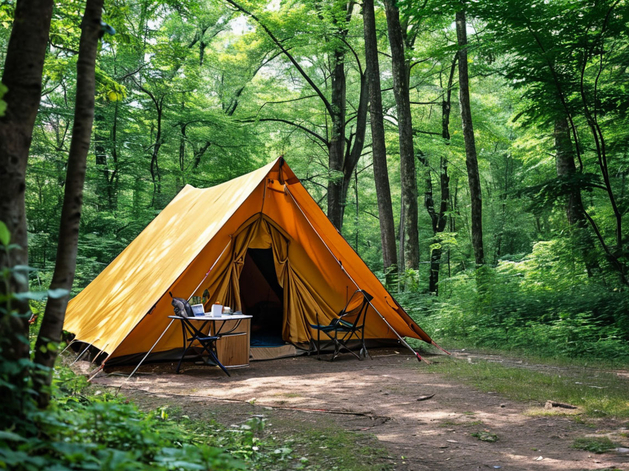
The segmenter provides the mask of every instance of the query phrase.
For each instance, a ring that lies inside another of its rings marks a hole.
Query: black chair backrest
[[[360,328],[361,321],[362,319],[362,325],[364,325],[367,310],[370,302],[373,298],[370,294],[363,290],[359,289],[352,294],[345,307],[339,314],[339,320],[352,324],[354,329]],[[361,295],[362,301],[358,306],[348,310],[349,306],[354,302],[357,295]]]

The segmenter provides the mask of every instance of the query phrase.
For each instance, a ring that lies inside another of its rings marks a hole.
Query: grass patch
[[[383,461],[389,459],[386,449],[379,445],[375,437],[368,435],[331,428],[319,429],[306,428],[294,437],[297,444],[301,445],[309,457],[310,465],[308,469],[327,470],[360,471],[381,471],[393,469],[395,463]]]
[[[444,357],[439,364],[428,366],[428,371],[445,374],[458,380],[466,382],[485,392],[494,391],[506,397],[520,401],[535,401],[543,404],[548,400],[558,401],[581,407],[586,415],[592,417],[606,417],[629,418],[629,381],[610,373],[589,370],[548,371],[536,371],[522,367],[507,367],[497,363],[478,360],[473,363]]]
[[[272,411],[265,411],[264,417],[255,413],[244,423],[225,426],[222,422],[221,412],[217,409],[206,411],[200,418],[190,419],[178,405],[169,410],[171,417],[190,434],[200,442],[219,449],[244,462],[249,470],[282,471],[294,470],[315,471],[385,471],[392,470],[395,463],[389,457],[386,449],[380,445],[374,436],[364,433],[353,432],[318,423],[304,422],[284,418]]]
[[[583,437],[575,440],[573,444],[573,448],[574,448],[594,453],[600,454],[608,452],[618,447],[619,445],[610,440],[608,437]]]
[[[487,431],[482,431],[478,432],[475,432],[470,435],[477,438],[481,441],[490,442],[494,442],[498,441],[498,437],[497,434]]]

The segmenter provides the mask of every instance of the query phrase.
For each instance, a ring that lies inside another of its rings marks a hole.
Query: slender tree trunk
[[[100,209],[111,210],[113,206],[113,199],[112,188],[110,178],[110,171],[107,160],[107,144],[104,135],[106,131],[107,124],[101,108],[97,113],[95,110],[94,125],[94,149],[96,165],[101,175],[96,180],[96,185],[97,193],[101,196],[107,195],[107,203],[103,205],[99,204],[102,199],[99,198],[99,203],[97,203]]]
[[[413,134],[410,102],[408,72],[405,56],[403,31],[400,22],[399,11],[395,4],[395,0],[385,0],[385,6],[392,60],[393,86],[397,109],[397,114],[399,137],[401,181],[402,202],[403,238],[403,248],[405,267],[412,268],[417,268],[419,264],[419,254],[417,184],[413,143]]]
[[[441,158],[439,167],[440,199],[439,212],[436,211],[432,187],[432,180],[429,163],[426,157],[419,153],[418,159],[424,166],[427,173],[426,178],[426,187],[424,201],[426,209],[431,219],[435,247],[431,250],[429,282],[429,292],[438,295],[438,289],[441,261],[443,251],[439,243],[438,234],[444,231],[448,223],[448,213],[450,201],[450,193],[447,154]],[[442,137],[446,145],[450,144],[450,135],[449,128],[451,108],[451,99],[454,75],[458,54],[453,58],[442,102]]]
[[[342,227],[343,217],[343,207],[345,203],[343,196],[343,165],[345,154],[345,131],[346,97],[345,53],[337,49],[334,54],[334,63],[331,80],[331,104],[333,109],[332,120],[332,135],[329,144],[329,165],[330,179],[328,185],[327,201],[328,205],[328,218],[340,232]]]
[[[14,21],[6,53],[2,82],[8,89],[3,99],[7,104],[6,112],[0,119],[0,221],[4,222],[11,234],[11,243],[19,247],[7,252],[0,250],[0,271],[28,265],[28,253],[27,228],[25,214],[25,176],[33,129],[41,97],[43,67],[48,39],[53,5],[52,0],[18,0],[15,9]],[[29,358],[28,329],[28,319],[24,316],[30,309],[27,301],[12,300],[12,305],[1,303],[8,310],[0,316],[0,353],[3,362],[15,362]],[[8,290],[14,292],[28,292],[28,280],[26,272],[20,276],[12,276],[6,285],[0,282],[0,295]],[[23,402],[21,387],[15,392],[0,386],[0,404],[9,409],[17,408],[15,401]],[[19,384],[26,373],[23,366],[5,378],[10,384]],[[2,424],[1,429],[7,429],[11,424]],[[9,410],[10,413],[20,413],[16,410]],[[18,317],[14,313],[23,315]]]
[[[554,142],[556,157],[556,169],[558,177],[565,179],[573,179],[577,174],[572,144],[569,133],[569,126],[565,117],[555,119],[554,128]],[[586,220],[580,190],[577,185],[573,185],[569,194],[566,204],[566,213],[567,219],[570,225],[581,224],[582,228],[585,224]]]
[[[155,141],[151,156],[150,170],[154,188],[153,190],[152,207],[158,207],[158,196],[161,195],[161,174],[159,166],[159,153],[162,143],[162,122],[163,110],[162,106],[163,102],[163,97],[158,106],[156,101],[157,117],[157,127]]]
[[[354,133],[350,133],[350,137],[343,163],[343,183],[341,197],[341,201],[346,201],[348,191],[352,177],[363,151],[366,129],[369,100],[369,92],[367,78],[365,74],[361,73],[361,82],[359,100],[359,104],[356,117],[356,129]],[[344,215],[345,205],[341,205],[341,228]]]
[[[110,177],[110,185],[112,188],[112,193],[113,197],[112,202],[112,209],[116,211],[118,204],[119,176],[118,144],[117,139],[118,116],[119,110],[119,101],[116,101],[114,113],[114,119],[111,134],[111,149],[114,168],[113,174]]]
[[[556,169],[558,177],[570,186],[565,208],[568,223],[576,228],[576,238],[582,253],[588,274],[591,276],[594,271],[599,269],[593,242],[587,229],[588,224],[582,200],[580,189],[574,180],[577,174],[574,151],[571,139],[569,124],[566,117],[555,118],[554,129],[554,142],[556,158]]]
[[[471,221],[472,243],[476,265],[479,266],[484,264],[484,255],[482,231],[482,203],[481,188],[471,111],[470,102],[467,48],[467,38],[465,13],[463,10],[456,13],[456,26],[459,49],[459,92],[462,124],[466,153],[466,163],[471,203]]]
[[[365,72],[369,89],[369,110],[371,121],[372,147],[374,178],[378,205],[380,230],[382,247],[383,264],[385,272],[391,267],[396,268],[397,260],[394,218],[388,172],[381,92],[380,75],[378,57],[376,27],[374,8],[374,0],[363,0],[364,35],[365,45]]]
[[[81,215],[87,156],[89,150],[94,116],[95,88],[95,65],[99,38],[101,31],[101,16],[104,0],[87,0],[85,11],[81,26],[82,29],[77,66],[77,85],[74,120],[72,138],[69,154],[63,207],[61,217],[55,269],[51,285],[51,290],[71,290],[75,275],[80,219]],[[51,342],[56,344],[60,343],[62,330],[69,294],[62,296],[49,298],[35,347],[35,363],[48,369],[35,377],[35,388],[39,392],[38,403],[41,408],[47,407],[50,399],[49,387],[52,376],[52,369],[57,356],[57,349],[48,347]]]

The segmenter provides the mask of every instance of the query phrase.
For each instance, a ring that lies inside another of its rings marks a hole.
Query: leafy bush
[[[588,277],[584,266],[574,262],[568,242],[555,240],[536,243],[531,254],[520,261],[501,261],[496,268],[485,267],[475,272],[462,272],[441,282],[440,291],[450,293],[450,298],[421,295],[417,293],[404,293],[399,299],[413,317],[436,338],[461,340],[470,345],[503,349],[527,350],[539,355],[574,357],[592,357],[623,361],[629,358],[629,293],[612,287],[615,281],[596,276]]]
[[[70,470],[209,470],[246,469],[243,462],[220,449],[201,442],[198,437],[168,418],[163,410],[147,413],[140,412],[135,405],[109,394],[90,396],[83,394],[87,383],[85,378],[76,376],[67,369],[57,370],[55,400],[49,410],[33,412],[23,420],[36,425],[37,433],[32,433],[33,427],[18,426],[15,430],[0,432],[0,467],[26,471],[53,470],[57,471]]]

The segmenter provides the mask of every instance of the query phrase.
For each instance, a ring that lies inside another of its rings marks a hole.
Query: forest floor
[[[453,358],[444,355],[428,356],[433,365],[418,362],[401,350],[373,350],[371,360],[360,362],[346,354],[334,362],[318,361],[313,356],[252,363],[249,368],[232,370],[229,378],[217,369],[187,364],[181,374],[175,374],[173,364],[145,365],[131,380],[124,382],[130,369],[100,375],[93,381],[96,387],[117,388],[145,410],[167,406],[174,412],[195,420],[213,420],[224,425],[244,423],[252,417],[264,417],[268,425],[266,433],[288,443],[315,466],[295,469],[346,469],[422,471],[503,469],[508,470],[629,470],[629,421],[625,418],[595,417],[581,409],[544,408],[545,400],[523,401],[470,383],[460,376],[449,374],[451,366],[496,363],[554,377],[569,377],[571,383],[584,384],[572,379],[597,378],[594,367],[584,372],[583,367],[555,366],[493,355],[482,355],[462,351],[454,352]],[[620,381],[620,388],[629,391],[629,374],[621,370],[608,372]],[[518,377],[512,387],[523,390],[537,387]],[[358,455],[358,464],[343,466],[342,455]],[[616,447],[604,453],[595,454],[600,443]],[[605,386],[594,386],[594,393],[605,397]],[[320,458],[311,460],[318,455],[330,457],[329,466]],[[593,451],[575,449],[575,443]]]

